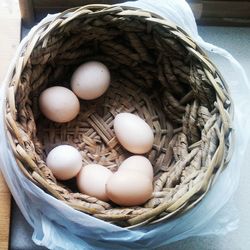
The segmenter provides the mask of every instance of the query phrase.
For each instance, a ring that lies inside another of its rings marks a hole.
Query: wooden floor
[[[0,36],[1,40],[0,53],[1,60],[0,61],[0,84],[1,84],[6,73],[7,68],[20,40],[20,17],[19,13],[18,2],[14,0],[4,0],[0,2]],[[0,171],[0,250],[8,250],[9,238],[10,212],[11,201],[11,197],[10,193],[1,173]]]

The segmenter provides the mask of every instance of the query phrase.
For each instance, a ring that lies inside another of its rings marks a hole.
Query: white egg
[[[113,173],[108,169],[101,165],[97,164],[90,164],[83,167],[77,176],[77,185],[80,192],[97,198],[104,201],[107,201],[108,199],[106,192],[106,184],[108,180],[112,175]]]
[[[74,93],[80,98],[86,100],[90,100],[95,99],[101,96],[108,89],[110,82],[110,73],[107,67],[103,64],[99,62],[93,61],[82,64],[82,65],[79,66],[73,74],[71,80],[71,87]]]
[[[106,187],[106,191],[109,198],[111,200],[115,203],[122,206],[133,206],[140,205],[146,202],[152,195],[153,189],[152,180],[143,174],[130,170],[125,171],[118,171],[111,176],[108,180]]]
[[[68,145],[60,145],[51,150],[48,155],[46,161],[47,166],[50,168],[55,177],[59,180],[67,180],[72,178],[76,176],[79,172],[82,166],[82,157],[80,153],[77,149],[72,146]]]
[[[147,176],[152,180],[153,180],[153,168],[150,161],[145,157],[140,155],[136,155],[132,156],[123,161],[121,165],[119,167],[118,171],[127,171],[125,170],[135,171]]]
[[[68,122],[74,119],[78,114],[80,110],[80,104],[78,99],[74,93],[70,90],[64,87],[59,86],[56,86],[48,88],[42,92],[39,98],[39,104],[41,112],[49,119],[56,122],[61,123]]]
[[[114,120],[114,129],[116,136],[118,140],[124,148],[133,153],[138,154],[143,154],[147,152],[151,149],[153,145],[154,137],[153,132],[149,125],[142,119],[138,116],[130,113],[121,113],[117,115],[116,116]]]

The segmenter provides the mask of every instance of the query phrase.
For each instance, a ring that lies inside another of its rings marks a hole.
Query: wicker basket
[[[21,53],[10,78],[6,104],[6,117],[7,131],[17,164],[26,176],[40,187],[69,206],[99,218],[124,227],[132,227],[148,223],[153,223],[167,219],[178,213],[182,213],[189,209],[202,199],[216,178],[227,164],[230,156],[231,142],[231,127],[232,105],[225,82],[214,65],[192,39],[181,28],[155,14],[134,8],[106,5],[90,5],[71,9],[60,14],[52,21],[41,26],[23,46]],[[45,164],[46,154],[56,145],[65,143],[78,147],[83,157],[83,165],[90,163],[100,163],[115,172],[122,161],[130,155],[117,141],[112,127],[114,116],[120,112],[130,112],[138,115],[147,121],[154,131],[155,138],[153,149],[146,155],[150,160],[154,168],[154,191],[151,199],[141,206],[133,207],[120,207],[77,192],[74,181],[59,183]],[[38,96],[47,86],[60,85],[69,87],[70,76],[77,66],[89,60],[98,60],[107,65],[111,71],[112,83],[107,93],[95,101],[81,101],[81,111],[79,116],[68,124],[56,124],[44,118],[38,109]]]

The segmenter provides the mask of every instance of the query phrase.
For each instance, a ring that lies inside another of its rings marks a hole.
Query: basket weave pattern
[[[184,212],[201,200],[215,179],[226,165],[230,156],[232,104],[224,81],[216,68],[191,38],[181,29],[174,24],[152,13],[133,8],[104,5],[90,5],[65,11],[52,21],[43,24],[25,44],[13,70],[9,84],[6,106],[6,115],[7,133],[18,165],[25,175],[39,186],[58,199],[78,210],[122,226],[134,226],[164,220],[179,212]],[[146,120],[153,130],[155,138],[153,148],[147,155],[154,168],[154,191],[151,199],[141,206],[133,207],[120,207],[74,191],[74,186],[70,190],[66,184],[57,181],[45,163],[47,153],[55,146],[64,143],[77,147],[83,156],[83,164],[98,163],[116,172],[122,161],[130,155],[118,142],[113,131],[113,119],[119,112],[132,112]],[[47,87],[55,85],[69,86],[70,77],[77,66],[89,60],[98,60],[107,65],[111,71],[112,83],[106,94],[94,101],[81,101],[81,112],[75,120],[66,124],[57,124],[47,120],[41,114],[38,107],[38,95]]]

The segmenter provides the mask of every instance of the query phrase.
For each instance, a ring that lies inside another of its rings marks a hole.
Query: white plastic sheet
[[[218,64],[229,87],[235,107],[235,115],[234,124],[236,141],[234,154],[228,166],[221,174],[212,188],[201,202],[191,210],[176,219],[132,230],[125,229],[94,218],[86,214],[77,211],[64,204],[46,193],[24,177],[17,165],[7,141],[3,116],[0,119],[0,127],[1,169],[15,200],[29,224],[34,228],[33,241],[37,244],[51,249],[64,250],[73,249],[77,250],[90,249],[151,249],[192,236],[197,236],[211,234],[225,234],[237,227],[238,219],[237,211],[230,200],[238,185],[240,170],[244,163],[246,148],[248,144],[250,134],[246,132],[250,126],[250,90],[247,78],[241,66],[228,52],[204,41],[199,37],[194,17],[187,3],[183,0],[160,0],[156,1],[146,0],[141,0],[134,2],[127,2],[122,5],[133,6],[154,12],[161,16],[171,20],[181,27],[205,50],[215,59],[222,57],[227,60]],[[23,40],[10,67],[9,72],[13,70],[14,65],[22,46],[42,24],[53,20],[57,14],[47,17],[31,30],[27,37]],[[4,105],[5,91],[9,80],[7,76],[1,89],[0,114],[4,113]],[[228,79],[226,73],[233,70],[237,77]]]

